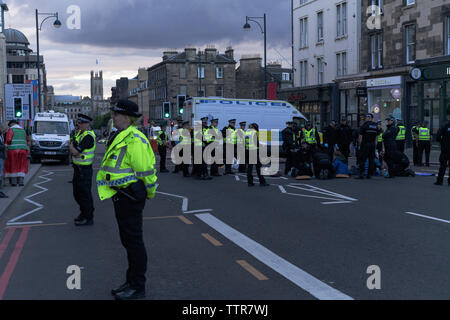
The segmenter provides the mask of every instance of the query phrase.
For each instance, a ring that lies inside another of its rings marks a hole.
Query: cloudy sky
[[[161,61],[162,52],[168,49],[182,50],[187,46],[203,48],[212,43],[222,54],[230,44],[235,50],[236,59],[245,54],[263,54],[263,37],[258,26],[253,23],[251,32],[244,32],[242,27],[245,22],[245,16],[260,16],[267,13],[268,61],[279,61],[286,67],[290,67],[291,57],[290,43],[291,39],[290,0],[164,0],[2,0],[8,5],[9,9],[5,16],[6,27],[21,30],[27,37],[33,50],[36,51],[35,8],[44,13],[58,12],[63,26],[59,29],[52,28],[53,20],[46,21],[40,33],[40,45],[41,53],[44,57],[47,70],[48,85],[54,85],[55,94],[90,95],[89,82],[91,70],[103,70],[105,98],[111,96],[111,87],[115,85],[115,79],[122,77],[136,77],[139,67],[149,67]],[[81,21],[79,30],[68,29],[68,25],[74,22],[68,9],[74,5],[80,8]]]

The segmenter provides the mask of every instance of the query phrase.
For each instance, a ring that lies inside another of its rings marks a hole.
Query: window
[[[337,75],[338,77],[347,75],[347,57],[346,52],[341,52],[343,53],[339,53],[336,55],[337,61]]]
[[[282,74],[282,81],[290,81],[290,73],[284,72]]]
[[[223,77],[224,72],[224,68],[222,67],[216,67],[216,78],[218,79],[222,79]]]
[[[299,0],[299,4],[301,5],[306,3],[309,1],[307,0]]]
[[[302,18],[304,19],[300,19],[300,48],[304,48],[308,46],[308,18]]]
[[[319,58],[317,59],[318,71],[318,83],[319,85],[323,84],[324,80],[324,65],[323,58]]]
[[[337,37],[342,37],[346,35],[347,35],[347,5],[344,1],[344,3],[339,4],[336,6],[337,10]]]
[[[447,16],[446,19],[446,37],[445,37],[447,42],[446,45],[446,55],[450,55],[450,16]]]
[[[369,4],[371,4],[372,10],[372,15],[378,14],[382,14],[383,10],[383,0],[369,0]],[[378,12],[376,12],[376,9],[378,9]]]
[[[224,86],[222,85],[216,85],[216,96],[219,97],[223,97],[224,95]]]
[[[307,82],[308,76],[308,65],[307,60],[303,60],[305,61],[300,61],[300,85],[301,87],[309,85],[308,84],[308,80]]]
[[[371,59],[371,68],[372,70],[377,69],[381,69],[382,67],[383,49],[382,34],[374,34],[370,36]]]
[[[407,64],[414,63],[415,59],[415,25],[409,25],[405,26],[406,49],[406,62]]]
[[[415,0],[406,0],[406,4],[407,6],[415,4]]]
[[[185,79],[186,77],[186,67],[184,66],[183,65],[180,69],[180,77],[181,79]]]
[[[202,65],[202,67],[198,67],[198,78],[203,78],[201,79],[205,78],[205,69]]]
[[[319,42],[323,41],[323,13],[322,11],[317,13],[317,25],[318,31],[317,29],[318,37],[317,41]]]

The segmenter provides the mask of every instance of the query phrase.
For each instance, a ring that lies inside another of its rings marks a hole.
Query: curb
[[[36,175],[42,166],[43,165],[40,164],[31,166],[30,167],[29,173],[27,175],[24,180],[24,187],[17,188],[17,186],[14,191],[9,194],[6,194],[10,197],[9,198],[1,200],[0,199],[2,205],[0,209],[0,218],[1,218],[3,214],[9,207],[23,192],[23,191],[28,184]],[[5,202],[2,201],[5,200]]]

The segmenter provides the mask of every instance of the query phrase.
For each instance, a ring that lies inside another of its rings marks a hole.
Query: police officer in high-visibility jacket
[[[239,167],[238,172],[241,173],[246,173],[245,152],[243,152],[242,151],[242,146],[244,146],[244,151],[245,151],[245,138],[247,130],[246,129],[247,122],[243,121],[239,123],[240,127],[236,130],[236,138],[237,156],[239,164]]]
[[[321,142],[321,140],[318,129],[314,127],[313,128],[311,122],[306,122],[305,127],[304,129],[303,127],[302,133],[301,140],[306,142],[311,148],[311,150],[313,153],[317,151]]]
[[[224,175],[233,174],[232,169],[232,162],[237,150],[236,151],[237,142],[236,131],[235,127],[236,123],[236,119],[230,119],[228,126],[223,128],[222,132],[223,140],[224,138],[223,152],[225,167],[225,171]],[[229,157],[231,158],[227,162],[227,152],[230,153]]]
[[[420,124],[419,120],[414,123],[414,125],[411,130],[411,134],[413,145],[413,162],[414,166],[418,166],[419,164],[419,160],[418,141]]]
[[[121,241],[127,252],[128,262],[128,269],[126,275],[126,282],[118,288],[111,291],[116,299],[121,300],[139,299],[145,297],[145,290],[147,263],[147,256],[143,238],[143,211],[146,200],[154,198],[157,186],[156,182],[155,157],[151,146],[145,135],[133,126],[141,115],[138,111],[138,106],[133,102],[126,100],[119,100],[116,106],[111,108],[111,115],[114,122],[114,126],[118,129],[108,143],[101,167],[97,175],[97,186],[100,199],[104,200],[112,198]]]
[[[396,143],[398,151],[404,153],[405,149],[406,132],[406,128],[404,125],[402,120],[397,120],[397,125],[398,133],[396,137]]]
[[[420,126],[419,131],[418,143],[419,155],[419,166],[423,166],[424,165],[423,160],[423,153],[425,150],[426,166],[429,168],[430,164],[431,140],[432,138],[430,130],[427,126],[428,126],[428,122],[424,120],[423,125]]]
[[[255,165],[257,174],[259,181],[261,187],[270,186],[266,182],[264,177],[261,173],[262,166],[259,151],[260,146],[259,141],[259,126],[255,123],[249,124],[249,129],[246,136],[246,150],[247,172],[247,179],[249,188],[254,186],[253,177],[253,165]]]
[[[79,130],[76,133],[70,146],[74,171],[72,183],[73,183],[73,195],[80,208],[80,215],[74,220],[76,226],[87,226],[93,224],[93,219],[94,207],[92,193],[92,182],[93,170],[92,165],[95,157],[96,141],[95,133],[89,128],[93,119],[83,114],[78,114],[77,125]]]
[[[158,152],[160,156],[160,172],[162,173],[166,173],[170,171],[166,169],[166,163],[167,149],[169,146],[169,138],[166,131],[167,126],[168,125],[165,124],[161,125],[161,130],[158,131],[157,136]]]

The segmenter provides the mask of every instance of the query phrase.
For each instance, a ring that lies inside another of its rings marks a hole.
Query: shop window
[[[439,99],[440,97],[440,84],[437,82],[425,82],[424,85],[424,98],[429,99]]]

